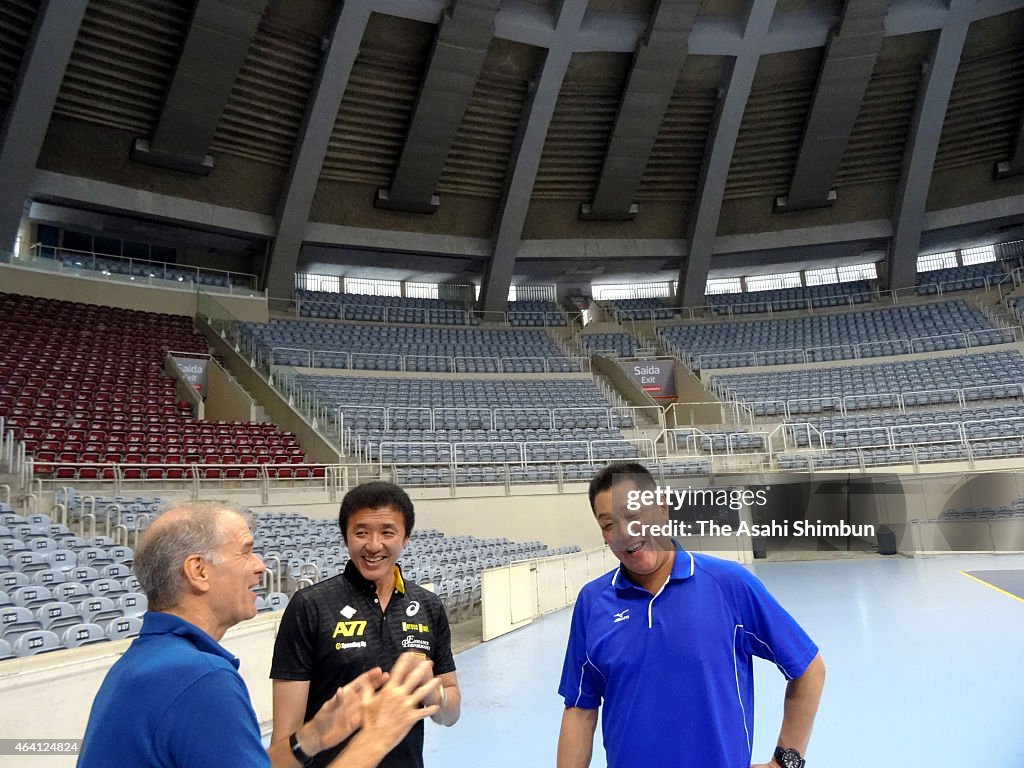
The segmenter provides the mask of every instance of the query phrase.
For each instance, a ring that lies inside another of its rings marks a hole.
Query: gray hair
[[[142,536],[134,556],[133,569],[146,596],[150,609],[161,610],[175,607],[181,599],[183,587],[183,565],[189,557],[197,554],[214,564],[221,561],[217,550],[225,541],[218,521],[224,512],[239,513],[251,526],[251,516],[241,507],[227,501],[185,501],[167,503],[159,512],[153,523]],[[172,511],[182,515],[172,523],[158,524],[160,517]]]

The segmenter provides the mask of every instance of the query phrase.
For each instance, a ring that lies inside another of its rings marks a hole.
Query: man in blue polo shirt
[[[634,503],[640,491],[657,489],[647,468],[633,462],[606,466],[591,480],[590,503],[605,540],[621,563],[617,569],[583,586],[575,606],[559,692],[565,702],[557,753],[557,768],[588,768],[599,707],[603,705],[602,732],[609,768],[649,768],[653,766],[678,766],[682,768],[748,768],[751,764],[753,725],[753,656],[773,662],[788,679],[782,726],[773,759],[763,765],[769,768],[801,768],[824,680],[824,666],[815,644],[751,573],[742,566],[705,555],[686,552],[675,541],[650,528],[668,523],[667,505]]]
[[[135,554],[134,568],[150,604],[139,636],[109,671],[94,701],[78,762],[79,768],[130,766],[134,768],[222,766],[273,767],[305,765],[312,755],[337,744],[361,727],[346,749],[332,764],[332,768],[371,768],[400,741],[415,723],[437,712],[437,706],[422,706],[437,689],[430,663],[408,653],[398,659],[388,678],[378,667],[337,692],[293,737],[265,750],[247,688],[237,670],[240,661],[218,643],[228,628],[256,614],[254,589],[266,567],[255,552],[247,518],[224,502],[196,502],[176,505],[156,519],[143,536]]]

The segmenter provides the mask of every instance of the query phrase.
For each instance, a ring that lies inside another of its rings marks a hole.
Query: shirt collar
[[[140,637],[170,634],[181,637],[189,641],[201,652],[217,655],[227,660],[238,670],[241,661],[228,651],[209,635],[193,624],[175,615],[157,611],[148,611],[144,614],[143,622],[140,632]]]
[[[344,576],[351,584],[365,593],[376,593],[376,587],[373,582],[365,578],[359,571],[352,560],[349,560],[344,570]],[[406,587],[399,565],[394,565],[395,585],[395,591],[404,595],[406,592]]]
[[[675,551],[675,555],[668,581],[680,581],[692,577],[694,573],[694,559],[692,554],[684,549],[679,541],[673,537],[672,541]],[[629,579],[621,562],[612,578],[612,584],[617,590],[642,589]]]

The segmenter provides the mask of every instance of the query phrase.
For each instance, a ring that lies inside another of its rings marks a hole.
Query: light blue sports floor
[[[893,558],[831,561],[760,563],[753,567],[758,576],[817,641],[829,672],[808,754],[808,768],[1024,768],[1024,602],[962,574],[960,570],[1024,570],[1024,555],[961,556],[920,559]],[[459,654],[456,660],[464,700],[461,722],[448,729],[428,723],[425,752],[426,768],[539,768],[553,765],[562,705],[556,693],[571,613],[568,608],[515,632]],[[769,759],[778,733],[785,681],[772,664],[756,661],[755,762]],[[592,767],[606,768],[599,725]]]

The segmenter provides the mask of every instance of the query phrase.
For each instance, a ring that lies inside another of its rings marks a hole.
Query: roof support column
[[[688,40],[702,0],[678,0],[674,3],[662,2],[658,4],[645,37],[638,43],[606,152],[602,169],[592,201],[581,206],[580,218],[586,220],[628,220],[634,218],[639,209],[634,200],[688,53]]]
[[[676,299],[679,306],[701,306],[705,300],[704,296],[714,241],[717,231],[728,174],[745,108],[751,91],[759,59],[765,43],[777,0],[753,0],[743,34],[743,51],[734,61],[730,69],[724,95],[720,100],[713,120],[698,182],[697,197],[688,225],[687,237],[688,251],[681,266]]]
[[[833,185],[884,40],[884,24],[889,0],[848,0],[840,23],[830,40],[821,66],[788,194],[776,200],[775,211],[801,210],[829,206],[835,199]]]
[[[498,0],[456,0],[441,21],[435,37],[434,46],[390,189],[377,190],[376,207],[420,213],[433,213],[440,203],[435,191],[477,81],[484,65],[493,36],[495,17],[498,11]]]
[[[1024,110],[1022,110],[1014,142],[1014,148],[1013,153],[1010,159],[996,164],[994,170],[994,175],[996,179],[1000,179],[1018,175],[1024,174]]]
[[[500,313],[506,309],[509,290],[543,147],[564,78],[573,54],[588,0],[562,0],[558,13],[553,45],[546,53],[539,77],[521,116],[504,195],[499,206],[493,252],[485,272],[480,298],[481,310]]]
[[[887,266],[887,288],[892,290],[914,286],[928,193],[944,119],[975,4],[974,0],[949,0],[948,12],[937,43],[924,67],[924,78],[919,90],[897,191],[893,222],[894,235],[890,243]]]
[[[213,158],[207,154],[219,121],[256,32],[268,0],[199,0],[194,11],[189,30],[159,121],[151,137],[137,139],[132,150],[132,160],[206,176],[213,166]]]
[[[306,112],[298,137],[290,168],[278,206],[276,235],[265,271],[264,286],[270,298],[287,298],[293,295],[294,275],[305,234],[313,199],[334,125],[372,8],[367,0],[346,0],[336,20]]]

